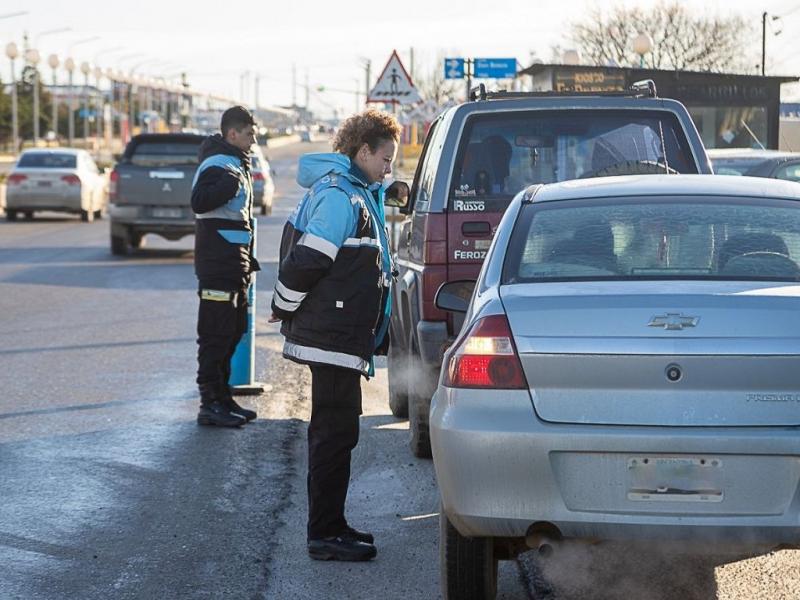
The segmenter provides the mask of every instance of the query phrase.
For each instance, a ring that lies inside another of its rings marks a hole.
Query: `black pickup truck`
[[[144,134],[136,136],[129,142],[121,158],[111,173],[109,194],[110,198],[111,252],[115,255],[127,255],[132,248],[141,248],[145,234],[157,234],[169,240],[177,240],[194,233],[194,216],[190,203],[192,181],[198,166],[198,150],[205,137],[199,134]]]

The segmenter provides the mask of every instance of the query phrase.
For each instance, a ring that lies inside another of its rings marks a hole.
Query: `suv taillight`
[[[110,175],[109,180],[109,199],[111,200],[116,199],[118,185],[119,175],[117,171],[113,170]]]
[[[463,388],[527,389],[527,385],[520,361],[513,342],[509,325],[505,315],[491,315],[478,320],[450,357],[443,385],[450,387]]]

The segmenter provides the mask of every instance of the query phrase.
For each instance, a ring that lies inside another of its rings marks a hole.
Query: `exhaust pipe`
[[[552,556],[562,536],[558,528],[549,523],[535,523],[529,530],[525,538],[525,542],[528,547],[537,551],[539,555],[546,558]]]

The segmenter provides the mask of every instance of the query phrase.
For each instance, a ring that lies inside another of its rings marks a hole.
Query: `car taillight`
[[[113,170],[110,175],[109,182],[109,196],[112,200],[116,198],[117,194],[118,183],[119,177],[119,173],[115,170]]]
[[[81,181],[79,177],[73,174],[61,176],[61,180],[70,185],[80,185]]]
[[[519,358],[513,342],[509,325],[505,315],[491,315],[483,318],[476,322],[449,359],[444,384],[449,387],[466,388],[526,389],[527,385]]]
[[[23,174],[12,174],[8,176],[7,181],[8,185],[17,185],[21,183],[26,180],[27,180],[27,176]]]
[[[256,172],[252,174],[252,179],[254,182],[259,181],[264,181],[265,179],[264,174],[261,172]]]

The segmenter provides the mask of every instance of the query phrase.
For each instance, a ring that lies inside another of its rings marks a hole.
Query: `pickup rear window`
[[[21,156],[18,162],[18,167],[42,168],[74,169],[77,165],[77,158],[75,154],[57,153],[45,153],[40,152],[36,153],[26,153]]]
[[[513,196],[526,186],[536,183],[548,183],[595,176],[664,172],[667,168],[682,173],[697,173],[697,168],[682,127],[674,115],[664,111],[636,111],[563,109],[556,111],[521,111],[474,115],[467,123],[456,157],[449,196],[451,209],[456,201],[483,200],[489,210],[503,210]]]
[[[181,142],[177,141],[146,141],[136,144],[129,156],[127,162],[132,165],[150,167],[189,165],[195,165],[199,164],[198,155],[200,142],[190,141]]]
[[[797,202],[763,198],[677,197],[648,197],[645,201],[637,198],[536,203],[524,207],[515,226],[504,267],[504,283],[527,283],[553,281],[674,279],[800,281],[800,207]]]

